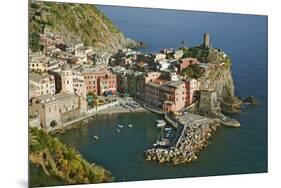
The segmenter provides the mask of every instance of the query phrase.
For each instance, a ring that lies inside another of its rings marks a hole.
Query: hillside
[[[100,11],[93,5],[77,4],[66,3],[44,2],[33,2],[30,6],[30,13],[29,17],[30,21],[30,33],[36,32],[37,33],[41,32],[43,28],[48,31],[62,35],[67,43],[77,42],[83,42],[87,46],[92,46],[100,50],[105,50],[114,51],[120,48],[127,47],[135,48],[143,46],[143,43],[134,41],[125,37],[119,29]]]
[[[85,160],[82,156],[73,149],[63,144],[56,138],[51,137],[45,132],[41,130],[34,128],[30,128],[29,135],[30,150],[29,157],[30,187],[44,186],[57,185],[76,184],[91,183],[96,183],[109,182],[113,180],[109,172],[100,166],[95,164],[91,164]]]

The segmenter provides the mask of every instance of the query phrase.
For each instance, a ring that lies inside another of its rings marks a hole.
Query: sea
[[[213,47],[222,49],[232,58],[232,74],[235,86],[235,95],[242,97],[253,96],[259,101],[257,106],[244,105],[240,114],[232,116],[242,123],[240,128],[232,128],[222,127],[211,137],[209,146],[198,154],[198,160],[188,164],[174,166],[170,164],[160,164],[142,159],[144,150],[150,148],[157,138],[160,130],[155,125],[155,120],[161,118],[155,114],[147,112],[139,113],[118,114],[97,117],[89,122],[85,127],[70,130],[58,137],[62,142],[78,150],[88,161],[101,165],[110,171],[117,181],[129,181],[189,177],[223,175],[253,173],[266,173],[268,169],[268,116],[267,111],[268,105],[267,100],[267,60],[268,56],[267,25],[268,18],[266,16],[188,11],[152,9],[106,6],[96,6],[117,25],[126,37],[145,42],[149,46],[141,51],[148,53],[158,52],[164,48],[177,48],[181,46],[181,42],[185,40],[185,45],[190,47],[200,45],[203,41],[203,34],[207,31],[210,35],[210,40]],[[118,133],[117,124],[123,125]],[[98,140],[94,140],[94,135],[99,136]],[[127,124],[133,124],[131,129]]]

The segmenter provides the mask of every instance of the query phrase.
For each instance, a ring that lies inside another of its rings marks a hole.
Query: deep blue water
[[[232,69],[236,95],[243,97],[254,95],[259,101],[259,106],[245,106],[240,115],[235,116],[241,123],[241,127],[236,129],[222,127],[211,139],[211,144],[199,154],[199,159],[192,164],[179,166],[162,165],[142,160],[143,149],[150,147],[157,137],[158,131],[155,127],[153,122],[158,116],[148,113],[142,114],[123,114],[100,118],[92,121],[87,127],[68,131],[65,135],[59,136],[62,141],[78,149],[87,160],[95,161],[109,169],[116,178],[116,181],[120,181],[182,177],[263,172],[267,172],[267,17],[263,16],[228,14],[183,11],[148,9],[104,6],[98,6],[122,31],[127,37],[145,42],[150,46],[142,51],[147,52],[156,52],[163,48],[177,48],[184,39],[188,47],[202,44],[203,33],[209,32],[211,36],[211,42],[214,47],[223,49],[232,59]],[[134,129],[125,129],[118,134],[113,127],[118,123],[133,123]],[[101,136],[100,142],[94,142],[92,136],[96,134]]]

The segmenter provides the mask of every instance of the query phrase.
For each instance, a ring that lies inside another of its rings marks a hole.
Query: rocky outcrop
[[[218,100],[220,103],[221,111],[228,114],[234,113],[238,113],[241,107],[242,103],[242,101],[235,96],[234,92],[235,88],[234,83],[232,76],[230,65],[224,65],[224,66],[217,68],[211,70],[205,74],[205,75],[198,79],[200,81],[201,85],[200,84],[200,89],[205,90],[212,90],[216,91]]]
[[[258,102],[253,96],[249,96],[246,98],[241,100],[244,102],[244,103],[253,105],[257,105],[258,103]]]

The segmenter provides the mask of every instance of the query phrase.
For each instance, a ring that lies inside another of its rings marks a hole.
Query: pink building
[[[86,92],[92,92],[96,94],[97,95],[101,95],[105,92],[109,92],[115,93],[117,89],[117,80],[116,75],[113,74],[109,71],[105,69],[91,69],[89,70],[84,70],[82,74],[84,77],[86,88]]]
[[[155,80],[148,82],[145,85],[145,102],[149,105],[158,106],[156,107],[161,107],[163,101],[160,98],[160,88],[163,84],[167,82],[166,80],[155,79]]]
[[[152,105],[163,108],[163,111],[170,112],[175,112],[180,111],[184,106],[185,108],[186,100],[186,95],[185,82],[181,81],[169,81],[157,79],[156,80],[146,83],[145,92],[145,100],[148,105]]]
[[[193,58],[182,58],[184,59],[180,59],[179,61],[179,65],[178,69],[179,67],[179,72],[180,72],[184,71],[182,70],[193,64],[197,64],[199,61],[197,59]]]
[[[162,87],[161,88],[160,93],[160,97],[164,100],[162,106],[163,111],[168,112],[177,112],[181,110],[181,109],[185,107],[186,99],[186,94],[185,83],[182,81],[172,81],[174,82],[170,82]]]
[[[100,95],[104,93],[105,92],[112,92],[114,94],[117,90],[117,79],[116,75],[113,74],[108,71],[102,76],[98,77],[98,94],[100,94]]]
[[[197,84],[197,80],[192,78],[190,78],[185,81],[186,93],[186,105],[188,105],[192,104],[195,91],[198,90]]]

